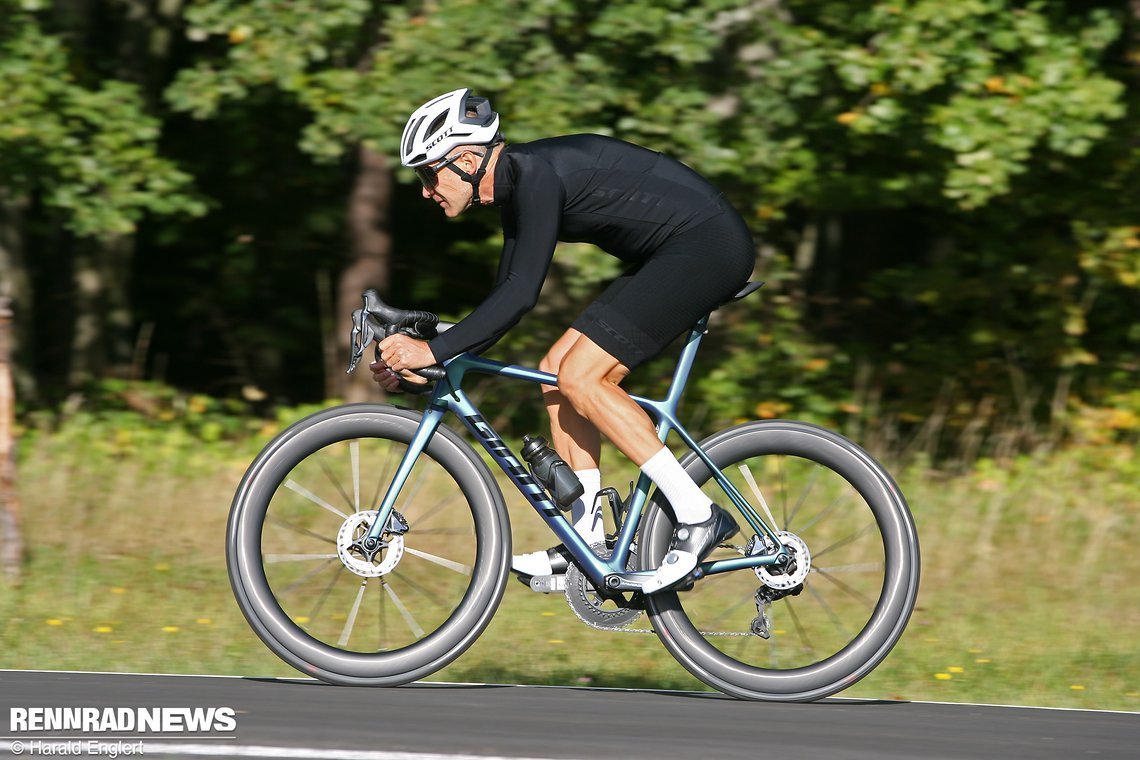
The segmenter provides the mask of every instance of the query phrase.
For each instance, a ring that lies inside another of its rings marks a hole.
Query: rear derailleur
[[[764,639],[769,639],[771,635],[771,623],[768,613],[768,609],[772,603],[789,596],[797,596],[803,591],[804,585],[802,581],[789,588],[775,588],[768,585],[761,585],[755,595],[755,602],[757,610],[757,616],[751,621],[750,630],[752,634]],[[790,557],[783,567],[774,567],[775,573],[791,575],[795,568],[795,559]],[[747,554],[759,553],[757,547],[762,544],[755,535],[745,550]]]

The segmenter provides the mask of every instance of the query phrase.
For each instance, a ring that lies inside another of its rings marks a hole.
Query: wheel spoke
[[[319,614],[331,592],[333,587],[342,574],[346,570],[342,563],[338,567],[338,572],[334,574],[326,586],[309,615],[310,620],[317,621]]]
[[[792,523],[802,507],[815,484],[823,468],[817,464],[812,470],[804,490],[793,508],[791,515],[788,516],[785,526],[785,530],[791,530]]]
[[[326,478],[339,494],[344,504],[351,507],[353,503],[351,498],[345,490],[336,474],[330,465],[324,459],[320,459],[319,465]]]
[[[336,545],[335,540],[311,530],[303,528],[281,518],[273,515],[267,515],[266,520],[274,524],[283,527],[298,533],[312,537],[322,542]]]
[[[805,588],[821,607],[830,619],[837,630],[844,636],[845,640],[849,641],[852,637],[849,631],[824,598],[812,585],[805,584]]]
[[[884,568],[883,562],[873,562],[871,563],[856,563],[844,565],[837,565],[828,567],[812,566],[809,572],[819,572],[824,574],[833,575],[851,573],[873,573],[882,571]]]
[[[426,467],[419,466],[414,470],[415,474],[415,478],[410,486],[406,483],[403,489],[404,496],[403,501],[403,506],[401,510],[405,517],[410,519],[413,514],[410,510],[415,503],[415,499],[424,484],[425,480]]]
[[[788,524],[787,499],[787,490],[786,473],[784,463],[784,457],[777,458],[777,466],[779,475],[782,517],[785,530]]]
[[[417,527],[417,533],[431,532],[429,531],[423,531],[420,527],[446,507],[456,502],[454,497],[439,502],[423,515],[418,516],[415,520]]]
[[[845,491],[836,497],[829,506],[807,523],[804,527],[800,528],[797,532],[801,536],[811,529],[815,525],[826,518],[832,512],[845,500],[850,498],[852,491]]]
[[[832,544],[824,549],[813,555],[813,559],[817,559],[836,549],[840,548],[857,540],[866,535],[876,527],[876,523],[872,522],[861,529]]]
[[[349,516],[316,495],[290,478],[284,483],[285,487],[293,491],[301,496],[346,520],[350,517]]]
[[[416,536],[441,535],[472,535],[472,530],[469,528],[445,528],[423,529],[419,527],[418,521],[414,532]]]
[[[805,648],[814,655],[816,649],[809,637],[795,610],[790,598],[787,598],[784,605],[787,610],[802,643]]]
[[[360,585],[352,607],[338,641],[338,646],[346,646],[352,633],[362,600],[367,587],[368,579],[364,578]]]
[[[438,595],[427,589],[421,584],[397,570],[393,570],[392,575],[408,586],[422,595],[430,602],[438,608],[447,610],[445,602]]]
[[[389,583],[384,583],[384,589],[403,618],[415,637],[418,639],[423,637],[425,632],[421,626],[420,626]]]
[[[310,570],[299,578],[283,588],[277,595],[280,597],[288,596],[295,590],[301,587],[307,581],[317,575],[321,572],[327,570],[332,565],[333,559]]]
[[[369,506],[374,507],[379,504],[380,494],[385,482],[388,482],[388,473],[400,447],[389,441],[389,445],[387,451],[384,462],[381,468],[374,495]]]
[[[263,556],[267,563],[291,562],[300,561],[323,560],[338,559],[338,554],[269,554]]]
[[[738,468],[762,507],[769,521],[768,525],[774,532],[780,529],[755,479],[752,474],[751,470],[747,465],[742,463]]]
[[[715,618],[708,623],[709,629],[715,629],[717,625],[731,616],[739,610],[744,605],[752,601],[749,597],[743,596],[740,600],[733,604]]]
[[[875,601],[870,598],[866,595],[833,575],[825,569],[813,568],[813,571],[832,583],[853,598],[869,606],[874,606]]]
[[[471,569],[469,566],[410,547],[405,544],[405,553],[421,558],[445,568],[464,575],[470,575]]]
[[[349,444],[350,463],[352,475],[353,495],[353,504],[355,512],[360,512],[360,473],[359,450],[359,440],[354,439]]]

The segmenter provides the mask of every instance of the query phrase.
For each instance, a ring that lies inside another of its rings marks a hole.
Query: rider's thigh
[[[563,356],[558,373],[560,387],[564,388],[568,387],[573,388],[585,385],[596,385],[602,383],[620,384],[630,372],[629,368],[586,335],[581,335],[569,351]]]
[[[550,347],[539,363],[539,369],[544,372],[557,375],[564,357],[582,335],[577,329],[570,328]]]

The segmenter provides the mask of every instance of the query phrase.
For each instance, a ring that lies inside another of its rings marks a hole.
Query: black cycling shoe
[[[703,561],[717,545],[737,533],[739,529],[733,517],[725,510],[714,503],[711,505],[712,515],[703,522],[691,524],[678,524],[675,528],[670,548],[695,554],[699,561]]]
[[[564,574],[567,570],[570,564],[570,555],[564,544],[560,544],[547,550],[547,556],[552,569],[550,574],[555,575]],[[514,567],[512,558],[512,570],[521,582],[529,586],[533,573],[525,572]]]
[[[706,520],[699,523],[680,523],[675,528],[669,551],[655,574],[642,587],[642,593],[652,593],[677,584],[692,575],[699,565],[719,544],[739,531],[738,525],[732,516],[716,504],[712,504],[712,515]]]

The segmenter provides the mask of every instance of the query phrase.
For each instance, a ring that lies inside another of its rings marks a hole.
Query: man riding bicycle
[[[554,449],[575,470],[585,489],[570,511],[575,528],[589,544],[604,540],[601,516],[593,500],[600,487],[600,432],[641,469],[668,498],[677,521],[669,554],[642,591],[648,593],[682,582],[718,544],[738,532],[735,520],[702,492],[656,435],[652,420],[619,385],[632,370],[657,354],[711,310],[737,293],[752,274],[755,253],[751,235],[742,219],[717,189],[682,163],[642,147],[600,135],[572,135],[506,145],[490,102],[461,88],[425,103],[410,116],[401,139],[401,164],[414,168],[422,183],[424,198],[436,201],[449,218],[477,205],[500,206],[505,242],[495,284],[486,299],[464,319],[428,342],[396,334],[380,342],[381,359],[370,366],[377,381],[390,392],[398,389],[400,377],[468,351],[481,351],[495,342],[535,306],[558,241],[592,243],[629,266],[548,350],[539,367],[558,377],[558,387],[542,385]],[[513,557],[512,570],[530,576],[565,572],[568,560],[564,549],[558,548]]]

